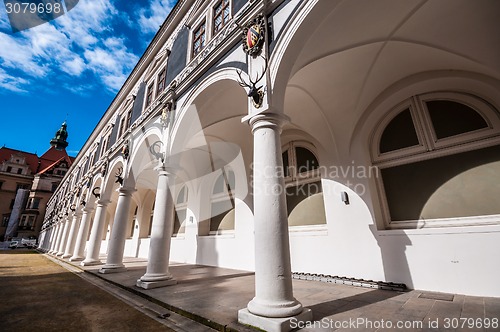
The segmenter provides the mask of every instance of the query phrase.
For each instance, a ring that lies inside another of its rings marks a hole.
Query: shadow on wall
[[[406,254],[407,248],[412,245],[410,238],[405,233],[398,231],[397,233],[384,235],[377,231],[375,225],[370,225],[369,227],[374,236],[381,251],[381,255],[382,259],[385,278],[387,282],[404,283],[409,289],[413,289],[413,282]]]
[[[486,148],[389,168],[381,170],[386,195],[392,221],[423,220],[442,218],[467,217],[486,215],[500,214],[500,206],[497,201],[500,194],[500,186],[494,185],[500,181],[500,145]]]

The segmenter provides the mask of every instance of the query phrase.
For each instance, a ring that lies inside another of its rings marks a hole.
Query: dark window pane
[[[383,169],[381,171],[390,214],[393,221],[462,217],[500,214],[500,205],[497,200],[500,195],[500,146],[495,146],[487,148],[456,154],[410,164]]]
[[[318,161],[312,152],[305,148],[299,147],[297,147],[295,151],[296,151],[297,171],[297,173],[301,173],[309,171],[315,169],[319,167],[319,163]]]
[[[440,139],[465,133],[488,127],[487,123],[482,116],[473,109],[463,104],[451,101],[443,100],[427,101],[426,103],[437,138]]]
[[[419,143],[411,115],[410,110],[406,109],[400,113],[390,121],[386,128],[385,128],[380,141],[380,153],[384,153],[418,145]]]
[[[178,204],[186,202],[185,201],[185,193],[186,187],[183,187],[179,193],[179,195],[178,195],[176,203]]]
[[[286,177],[290,176],[289,165],[288,150],[284,152],[283,151],[282,157],[283,161],[284,175]]]

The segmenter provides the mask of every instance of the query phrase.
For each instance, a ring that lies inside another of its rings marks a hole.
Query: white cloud
[[[25,79],[9,75],[6,71],[1,68],[0,69],[0,88],[6,89],[11,91],[23,93],[28,92],[21,87],[29,82],[25,80]]]
[[[156,33],[161,25],[164,21],[175,4],[176,1],[168,0],[153,0],[150,4],[149,8],[146,8],[139,11],[139,23],[143,33]]]
[[[83,72],[85,68],[85,64],[83,60],[79,57],[78,56],[69,61],[64,62],[62,67],[61,68],[63,71],[73,76],[78,76]]]
[[[112,37],[113,38],[107,38],[103,43],[106,48],[98,48],[91,50],[87,50],[83,53],[88,64],[88,68],[92,70],[101,77],[101,78],[108,88],[115,91],[119,90],[126,78],[128,74],[133,68],[139,59],[136,55],[128,51],[124,44],[124,39]]]
[[[22,92],[22,85],[28,85],[30,79],[51,77],[59,71],[74,77],[82,75],[87,70],[93,72],[108,90],[115,92],[119,89],[138,60],[137,56],[128,50],[123,39],[108,36],[114,34],[112,21],[121,15],[109,0],[80,0],[77,6],[68,13],[51,22],[11,35],[0,32],[0,65],[5,69],[2,73],[2,87],[8,82],[15,82],[14,88],[8,90]],[[15,70],[25,73],[22,79],[13,80],[10,72]],[[8,21],[6,15],[2,13],[0,17],[0,28],[4,28]],[[80,90],[68,89],[75,92]],[[64,84],[61,86],[72,86]],[[58,78],[64,79],[64,76]]]

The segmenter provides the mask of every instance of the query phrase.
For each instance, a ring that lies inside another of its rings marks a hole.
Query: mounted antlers
[[[254,80],[253,81],[249,75],[249,84],[241,77],[242,71],[237,69],[237,73],[239,77],[238,83],[243,87],[247,87],[250,89],[248,93],[248,97],[252,98],[253,103],[256,108],[260,108],[262,105],[264,93],[261,89],[262,89],[262,85],[258,87],[256,86],[259,81],[263,78],[267,71],[268,66],[268,62],[265,57],[261,56],[265,61],[265,65],[264,69],[262,73],[257,75],[257,79]]]
[[[118,169],[116,173],[115,172],[116,179],[115,183],[120,183],[118,184],[123,185],[123,180],[124,180],[122,176],[123,172],[123,168],[121,167],[119,168]]]

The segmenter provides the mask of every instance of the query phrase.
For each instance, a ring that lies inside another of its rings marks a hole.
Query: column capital
[[[282,126],[291,120],[287,115],[280,113],[260,113],[250,118],[248,121],[252,129],[253,134],[257,129],[264,128],[275,128],[281,132]]]
[[[125,187],[120,187],[118,190],[119,193],[121,194],[130,195],[137,190],[135,188]]]
[[[83,213],[89,213],[93,212],[94,208],[94,206],[87,206],[89,205],[86,206],[82,209]]]
[[[97,201],[97,205],[100,206],[107,206],[110,202],[111,204],[111,200],[104,199],[100,199]]]

